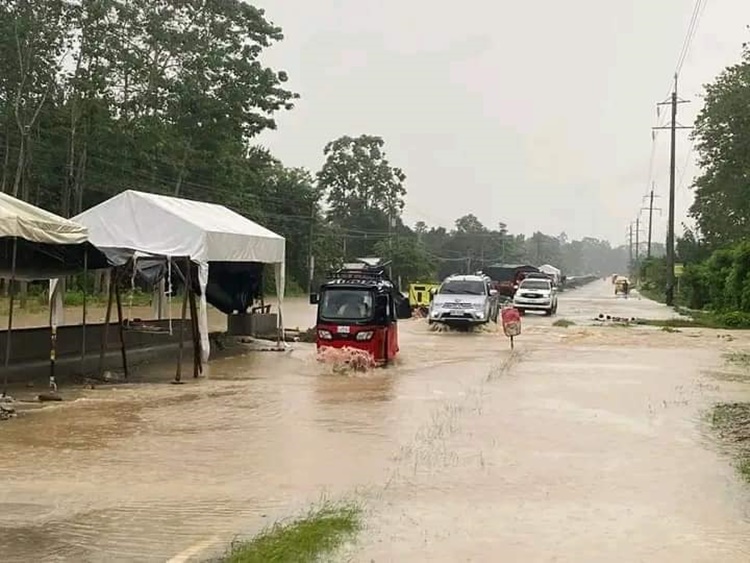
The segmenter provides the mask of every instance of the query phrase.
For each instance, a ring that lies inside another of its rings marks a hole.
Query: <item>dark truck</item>
[[[529,273],[540,273],[540,270],[534,266],[522,264],[497,264],[487,267],[485,273],[492,279],[492,288],[497,290],[499,295],[512,299],[519,284]]]

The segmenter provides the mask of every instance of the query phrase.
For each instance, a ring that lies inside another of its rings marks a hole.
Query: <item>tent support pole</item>
[[[191,322],[193,349],[193,372],[194,378],[198,378],[202,372],[201,351],[201,344],[198,325],[198,317],[195,293],[191,289],[189,296],[189,301]]]
[[[9,313],[6,337],[6,345],[4,361],[4,371],[3,396],[7,395],[9,365],[11,350],[11,339],[13,323],[13,318],[15,291],[15,284],[18,240],[15,236],[13,242],[12,254],[11,277],[9,284]]]
[[[50,352],[49,386],[52,391],[56,390],[55,371],[57,336],[57,323],[55,319],[53,322],[52,313],[52,307],[50,307],[50,327],[51,331]],[[60,284],[64,284],[64,280],[61,280]]]
[[[116,271],[113,267],[110,271],[109,293],[105,319],[105,323],[103,328],[98,370],[100,379],[102,376],[103,378],[105,354],[108,342],[108,333],[111,320],[112,308],[115,289],[118,280],[118,276]]]
[[[87,311],[87,289],[88,267],[88,251],[84,251],[83,266],[82,301],[82,313],[81,352],[81,366],[80,368],[82,376],[85,372],[86,348]]]
[[[121,295],[118,285],[115,289],[116,304],[118,319],[118,328],[120,345],[124,377],[127,379],[129,375],[128,370],[127,358],[123,322],[123,313]]]
[[[190,260],[188,256],[185,261],[187,269],[185,274],[183,277],[185,284],[184,292],[181,311],[180,331],[178,349],[178,357],[176,374],[175,379],[176,384],[181,382],[182,361],[184,346],[184,337],[186,316],[187,312],[188,296],[189,292],[192,291],[190,283]]]

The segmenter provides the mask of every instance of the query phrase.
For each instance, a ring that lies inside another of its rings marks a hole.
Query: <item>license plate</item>
[[[349,334],[350,332],[350,327],[348,326],[338,326],[337,329],[337,333],[342,334]]]

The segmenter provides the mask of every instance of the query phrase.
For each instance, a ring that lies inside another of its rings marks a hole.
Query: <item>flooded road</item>
[[[750,494],[705,431],[702,414],[715,400],[750,398],[747,384],[721,380],[708,372],[721,368],[723,350],[750,348],[750,340],[739,334],[731,342],[706,329],[669,333],[648,327],[590,326],[596,314],[659,318],[673,313],[648,300],[615,298],[610,283],[597,282],[561,295],[558,316],[577,323],[569,328],[553,327],[554,318],[527,315],[513,355],[504,336],[490,331],[474,334],[431,332],[423,321],[401,322],[401,357],[394,367],[354,376],[339,375],[313,361],[313,346],[298,343],[287,353],[258,353],[212,362],[209,378],[184,385],[142,384],[82,391],[82,397],[0,425],[0,560],[5,561],[199,561],[220,551],[237,534],[251,534],[274,520],[300,511],[323,495],[360,497],[368,510],[366,527],[348,557],[355,561],[603,561],[746,561],[750,559]],[[285,311],[291,327],[312,325],[313,310],[298,301]]]

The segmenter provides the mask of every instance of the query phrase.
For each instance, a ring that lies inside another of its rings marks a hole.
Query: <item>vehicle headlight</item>
[[[321,329],[319,330],[318,331],[318,337],[324,340],[332,340],[332,335],[330,331],[322,329]]]
[[[484,317],[484,312],[482,311],[477,311],[476,314],[477,318],[481,318],[480,319]]]
[[[362,331],[358,333],[357,332],[356,339],[358,341],[367,341],[371,340],[375,332],[371,331]]]

